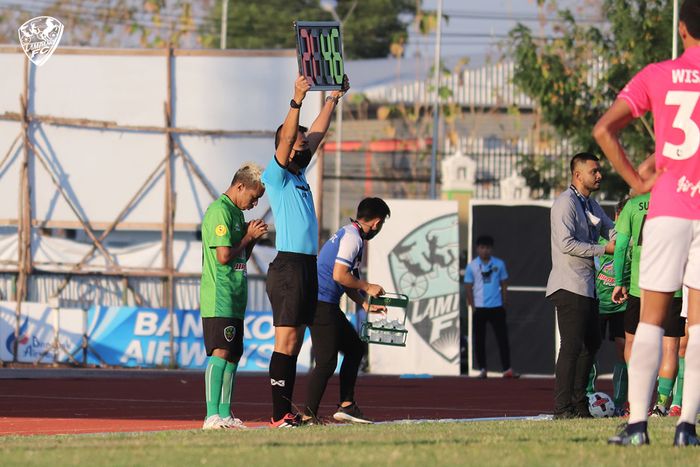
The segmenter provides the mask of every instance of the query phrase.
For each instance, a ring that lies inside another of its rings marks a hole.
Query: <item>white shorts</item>
[[[688,295],[689,291],[687,286],[684,286],[683,289],[682,294],[683,292],[682,302],[681,317],[686,318],[687,318],[688,314]]]
[[[700,289],[700,221],[671,217],[656,217],[645,222],[642,234],[642,244],[639,285],[641,289],[660,292],[675,292],[685,285],[692,288]]]

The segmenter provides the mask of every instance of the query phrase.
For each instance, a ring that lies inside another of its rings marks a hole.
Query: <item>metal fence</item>
[[[375,196],[391,198],[424,199],[429,195],[430,157],[429,153],[395,152],[344,151],[341,158],[341,201],[341,218],[352,216],[359,200],[366,196]],[[448,144],[444,151],[438,155],[438,161],[458,151],[473,158],[477,164],[475,196],[481,199],[500,199],[500,180],[522,171],[525,158],[537,159],[541,177],[553,183],[567,178],[568,160],[573,151],[569,143],[557,142],[547,145],[537,144],[529,139],[508,141],[492,138],[481,138],[461,137],[456,145]],[[323,166],[324,180],[324,219],[330,219],[334,215],[335,179],[335,157],[325,157]],[[441,177],[440,166],[438,162],[438,183]],[[331,226],[324,221],[324,228]]]

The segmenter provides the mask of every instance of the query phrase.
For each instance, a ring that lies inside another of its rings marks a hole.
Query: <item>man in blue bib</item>
[[[486,353],[486,325],[490,323],[496,336],[498,344],[504,378],[516,378],[520,376],[512,370],[510,362],[510,351],[505,307],[508,275],[505,264],[501,259],[491,255],[494,243],[493,237],[485,235],[477,238],[476,247],[478,256],[466,266],[464,281],[468,304],[473,308],[474,338],[474,345],[476,360],[480,370],[479,378],[487,378]]]
[[[306,326],[311,324],[316,307],[318,289],[316,256],[318,249],[318,224],[311,190],[305,176],[305,170],[328,129],[333,112],[338,101],[350,87],[345,76],[342,89],[329,94],[319,115],[308,130],[299,125],[300,107],[311,85],[308,79],[300,75],[295,82],[294,97],[290,102],[290,108],[283,124],[278,128],[275,139],[276,152],[273,159],[267,166],[262,176],[269,198],[275,222],[277,256],[269,266],[266,288],[273,312],[273,324],[275,328],[275,344],[269,368],[273,405],[273,412],[270,426],[280,428],[297,427],[300,423],[300,415],[292,413],[291,405],[296,374],[296,362],[301,347]]]
[[[318,423],[318,410],[329,379],[335,371],[339,351],[344,356],[339,375],[340,393],[338,408],[333,416],[334,420],[358,423],[371,423],[355,403],[354,392],[358,372],[365,348],[356,331],[340,308],[340,298],[345,294],[368,312],[377,310],[373,304],[372,309],[364,297],[384,295],[384,290],[380,285],[371,283],[360,278],[360,268],[365,244],[380,232],[386,219],[390,214],[389,206],[380,198],[370,197],[362,200],[358,205],[356,219],[339,229],[322,247],[318,259],[318,303],[314,319],[310,327],[314,358],[316,363],[309,379],[305,412],[302,422],[306,424]]]

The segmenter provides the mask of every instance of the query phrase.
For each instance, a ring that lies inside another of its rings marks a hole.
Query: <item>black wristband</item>
[[[291,99],[290,102],[290,107],[294,109],[300,109],[302,105],[301,103],[297,103],[294,99]]]

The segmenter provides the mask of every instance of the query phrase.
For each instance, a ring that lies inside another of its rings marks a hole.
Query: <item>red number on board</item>
[[[312,55],[311,38],[307,29],[300,29],[299,33],[302,40],[300,44],[301,48],[302,56],[302,74],[307,77],[313,77],[312,62]]]

